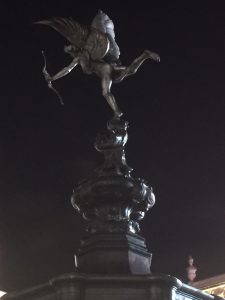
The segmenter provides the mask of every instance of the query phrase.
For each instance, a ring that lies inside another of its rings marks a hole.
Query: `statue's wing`
[[[105,58],[106,58],[110,61],[115,61],[119,59],[120,51],[115,39],[114,25],[111,19],[104,13],[100,10],[93,20],[91,26],[101,32],[106,34],[108,38],[110,43],[110,47]]]
[[[84,49],[85,49],[89,52],[92,59],[94,60],[98,60],[103,58],[107,54],[109,50],[110,44],[109,40],[106,34],[104,34],[98,30],[94,28],[91,27],[90,30],[90,34],[88,35]]]
[[[79,48],[83,48],[85,44],[89,32],[88,28],[78,23],[71,19],[67,18],[55,18],[51,20],[42,20],[34,23],[38,24],[42,24],[47,25],[51,27],[57,31],[69,41],[70,41],[70,43]]]
[[[55,18],[51,20],[43,20],[34,23],[38,24],[42,24],[47,25],[51,27],[57,31],[69,41],[73,45],[78,48],[87,50],[89,53],[91,58],[94,60],[103,58],[108,51],[109,47],[109,41],[106,34],[103,33],[96,29],[82,25],[75,21],[71,18]]]

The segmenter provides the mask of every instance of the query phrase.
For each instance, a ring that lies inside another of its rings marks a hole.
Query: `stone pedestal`
[[[218,300],[217,297],[205,293],[192,287],[182,283],[180,280],[171,276],[159,274],[142,275],[105,275],[73,273],[71,274],[67,274],[54,278],[47,283],[16,293],[7,294],[1,299],[6,300],[194,300]]]
[[[81,181],[75,188],[71,199],[73,205],[83,216],[87,223],[86,233],[75,256],[76,272],[60,276],[51,280],[47,283],[18,293],[6,294],[2,299],[9,300],[194,300],[214,300],[213,296],[204,293],[184,284],[179,280],[168,275],[156,274],[151,274],[150,268],[151,264],[151,256],[146,247],[145,239],[139,235],[139,222],[154,204],[155,200],[151,187],[142,179],[136,179],[131,176],[132,169],[126,163],[124,146],[127,140],[127,122],[114,118],[108,123],[106,131],[97,136],[95,147],[98,151],[104,154],[103,164],[95,170],[88,178]]]
[[[139,222],[154,204],[155,200],[152,190],[142,178],[135,179],[130,174],[132,170],[126,163],[124,147],[127,140],[127,122],[114,118],[108,124],[106,131],[98,135],[95,145],[96,149],[105,155],[103,164],[98,168],[86,179],[81,181],[75,188],[72,197],[72,204],[83,216],[87,223],[86,234],[77,251],[75,257],[76,272],[60,276],[51,280],[47,283],[18,293],[11,293],[2,297],[5,300],[126,300],[217,300],[213,297],[184,284],[179,280],[168,275],[154,274],[150,273],[151,255],[146,248],[145,239],[139,235]]]
[[[145,239],[136,234],[130,233],[125,234],[123,233],[99,234],[101,233],[87,236],[86,239],[82,240],[81,245],[76,255],[75,260],[77,263],[77,267],[80,272],[91,274],[95,273],[100,274],[150,274],[151,255],[146,248]]]
[[[75,259],[79,272],[91,274],[95,273],[100,274],[150,274],[151,255],[146,248],[145,239],[138,235],[139,229],[139,222],[144,216],[147,211],[154,205],[155,201],[154,195],[152,190],[143,179],[138,178],[136,179],[131,176],[132,168],[127,165],[125,155],[125,146],[128,137],[127,132],[128,122],[116,118],[114,118],[107,123],[107,129],[98,135],[95,144],[96,150],[104,154],[103,164],[98,167],[88,178],[83,180],[75,187],[72,199],[72,203],[75,209],[79,211],[87,222],[87,235],[82,241],[79,249],[76,254]]]

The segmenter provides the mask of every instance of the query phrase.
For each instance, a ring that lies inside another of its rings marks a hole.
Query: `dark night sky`
[[[1,47],[0,165],[0,289],[8,291],[27,287],[44,282],[54,276],[75,270],[73,256],[84,233],[84,222],[71,206],[70,199],[73,187],[79,179],[84,178],[102,159],[93,147],[93,142],[98,131],[104,128],[112,113],[101,93],[98,77],[84,75],[78,67],[71,74],[55,83],[65,102],[64,106],[60,105],[54,93],[48,89],[42,75],[43,60],[41,54],[42,48],[46,51],[49,72],[54,73],[69,63],[71,59],[63,53],[63,47],[66,42],[61,36],[49,28],[31,24],[35,21],[55,16],[72,17],[83,24],[90,24],[99,7],[114,20],[117,41],[120,47],[122,63],[126,65],[147,48],[160,54],[161,64],[150,61],[145,62],[137,74],[118,85],[113,86],[112,90],[124,114],[124,118],[130,122],[129,139],[126,150],[128,164],[134,168],[133,175],[142,177],[151,183],[156,195],[156,204],[141,223],[141,234],[146,237],[149,249],[153,254],[152,271],[172,274],[185,280],[185,270],[188,254],[194,255],[199,279],[225,272],[225,63],[225,1],[168,1],[168,5],[158,1],[139,2],[134,5],[118,3],[75,1],[32,1],[5,1],[1,3]]]

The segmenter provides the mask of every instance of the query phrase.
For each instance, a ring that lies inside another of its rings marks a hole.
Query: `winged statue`
[[[107,14],[99,10],[98,14],[94,18],[90,26],[83,25],[75,21],[71,18],[54,18],[50,20],[43,20],[34,23],[47,25],[53,28],[68,40],[69,44],[64,47],[64,52],[70,55],[73,59],[71,63],[56,74],[52,76],[47,72],[46,65],[46,59],[44,55],[45,63],[43,70],[44,75],[49,87],[53,89],[58,95],[61,100],[61,98],[57,91],[52,87],[52,82],[68,74],[79,64],[85,74],[90,74],[95,73],[100,78],[101,82],[102,94],[113,111],[115,117],[119,118],[123,114],[119,108],[111,91],[111,87],[112,83],[119,83],[125,78],[135,73],[145,60],[150,58],[157,62],[161,61],[159,55],[153,52],[146,50],[128,66],[122,66],[119,58],[120,54],[120,50],[115,40],[114,24]]]

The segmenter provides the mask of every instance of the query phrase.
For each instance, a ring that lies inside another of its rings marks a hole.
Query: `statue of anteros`
[[[78,65],[80,65],[84,73],[87,74],[95,73],[101,80],[102,94],[113,111],[115,117],[119,118],[123,114],[119,108],[112,93],[110,91],[112,83],[119,83],[125,78],[136,73],[138,69],[145,60],[150,58],[158,62],[160,61],[159,55],[148,50],[146,50],[128,66],[122,66],[119,59],[120,51],[115,39],[114,26],[112,21],[106,14],[101,11],[100,10],[93,20],[90,27],[78,23],[71,18],[55,18],[51,20],[43,20],[35,23],[51,26],[68,40],[71,44],[64,47],[64,51],[72,56],[73,58],[72,62],[56,74],[52,76],[46,71],[46,60],[44,55],[45,63],[43,71],[44,75],[49,87],[53,89],[58,95],[61,100],[61,98],[57,91],[52,86],[52,82],[68,74]]]

